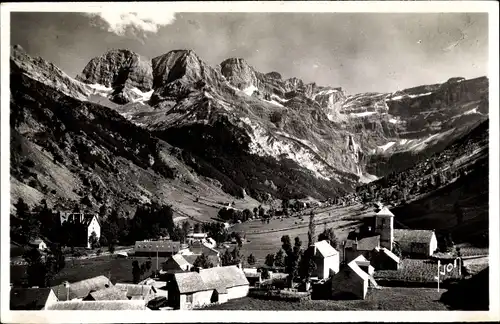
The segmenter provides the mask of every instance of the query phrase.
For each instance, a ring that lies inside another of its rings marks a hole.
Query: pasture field
[[[394,311],[407,310],[415,311],[422,310],[447,310],[447,307],[439,301],[441,295],[446,290],[441,290],[438,294],[437,289],[421,288],[414,288],[384,287],[379,290],[369,290],[365,300],[308,300],[297,302],[260,300],[256,298],[246,297],[239,299],[235,299],[223,304],[213,305],[202,309],[205,310],[261,310],[276,311],[309,310],[313,311],[330,310],[348,311],[359,310],[363,311],[370,310],[390,310]]]
[[[264,264],[266,254],[275,253],[281,248],[281,237],[288,234],[292,240],[297,236],[301,239],[303,248],[307,243],[307,236],[309,221],[309,217],[307,211],[301,220],[297,217],[281,218],[283,219],[275,218],[270,220],[269,224],[265,223],[258,219],[235,225],[231,227],[230,231],[242,231],[246,233],[247,242],[245,242],[241,250],[245,260],[249,254],[253,254],[256,259],[258,265]],[[346,239],[348,233],[356,227],[363,216],[369,214],[370,210],[367,210],[360,205],[346,207],[340,207],[316,208],[315,213],[316,236],[323,231],[325,227],[333,227],[336,235],[339,242]]]
[[[114,283],[119,282],[132,283],[132,264],[133,260],[137,260],[141,263],[147,261],[146,257],[117,258],[116,256],[102,256],[94,258],[86,259],[66,260],[65,268],[54,277],[51,283],[52,287],[65,281],[73,282],[82,280],[101,275],[108,277]],[[10,281],[16,286],[21,286],[26,279],[26,265],[10,265]],[[152,257],[152,270],[156,270],[156,259]],[[159,266],[161,269],[161,262],[165,261],[165,258],[159,258]],[[151,269],[149,273],[145,274],[145,277],[151,274]]]
[[[420,283],[437,283],[436,277],[437,275],[437,263],[429,260],[417,259],[402,259],[400,265],[400,269],[396,270],[380,270],[375,272],[374,277],[376,280],[380,280],[403,281],[407,283],[419,282]],[[445,276],[441,276],[441,281],[448,279],[460,279],[458,267],[451,272],[446,274]]]

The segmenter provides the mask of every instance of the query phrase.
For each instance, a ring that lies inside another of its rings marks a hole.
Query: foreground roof
[[[187,293],[199,291],[210,290],[206,287],[202,278],[199,273],[195,272],[184,272],[180,273],[175,273],[174,276],[176,282],[180,293]]]
[[[47,307],[47,310],[149,310],[146,306],[143,300],[125,300],[121,301],[71,301],[54,303]]]
[[[10,292],[10,310],[40,310],[44,307],[49,295],[51,291],[51,288],[12,288]]]
[[[90,294],[94,300],[98,301],[109,300],[128,300],[128,298],[126,292],[116,287],[112,287],[104,289],[103,289],[93,292],[90,293]]]
[[[151,285],[130,284],[124,283],[116,283],[115,286],[118,289],[124,292],[125,292],[126,296],[131,298],[134,297],[144,297],[148,296],[151,292],[155,290],[155,288]]]
[[[106,276],[102,276],[95,277],[72,283],[70,283],[69,288],[69,299],[82,298],[86,297],[92,291],[96,291],[114,286]],[[67,301],[67,289],[63,284],[52,287],[52,288],[59,300],[63,301]]]
[[[179,288],[180,293],[185,293],[215,289],[220,293],[225,293],[228,288],[240,286],[249,285],[249,283],[243,271],[236,266],[228,266],[224,267],[217,267],[205,269],[201,269],[199,272],[187,272],[174,274],[175,279]]]

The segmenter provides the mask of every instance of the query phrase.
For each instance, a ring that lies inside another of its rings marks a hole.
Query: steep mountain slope
[[[360,183],[372,181],[391,172],[403,170],[437,152],[469,132],[474,124],[488,118],[488,80],[484,78],[469,80],[454,78],[442,84],[423,86],[391,93],[367,93],[348,96],[340,87],[326,87],[304,82],[297,78],[283,79],[278,72],[260,73],[242,59],[231,58],[212,68],[191,50],[175,50],[150,60],[127,50],[113,50],[91,60],[77,79],[73,79],[42,59],[34,59],[15,46],[11,52],[12,73],[26,76],[18,83],[29,89],[37,80],[55,92],[49,106],[58,106],[61,100],[68,104],[59,91],[75,99],[70,107],[109,107],[123,116],[119,123],[133,124],[163,148],[151,149],[152,162],[167,160],[190,177],[208,177],[230,195],[244,198],[250,195],[262,201],[271,198],[296,198],[309,196],[324,199],[351,191]],[[22,96],[12,101],[14,106],[31,106],[33,102],[19,104]],[[20,132],[21,140],[32,141],[37,137]],[[155,165],[141,164],[147,162],[148,156],[139,166],[144,169]],[[63,111],[56,110],[53,118],[58,118]],[[20,123],[15,129],[20,130],[27,126]],[[41,126],[31,125],[28,133]],[[109,149],[104,155],[116,154]]]
[[[17,68],[17,62],[12,62],[10,83],[11,91],[11,203],[22,197],[30,206],[45,198],[51,207],[58,204],[70,209],[77,203],[95,211],[102,205],[113,206],[126,212],[133,212],[138,204],[154,200],[173,205],[176,216],[208,220],[207,210],[216,209],[193,201],[200,196],[205,197],[205,204],[213,204],[217,201],[227,202],[234,199],[223,192],[215,181],[198,176],[181,161],[179,150],[154,137],[147,131],[131,123],[111,109],[91,102],[78,100],[63,93],[59,88],[65,79],[57,79],[63,75],[52,75],[54,81],[46,84],[34,79],[24,70]],[[46,63],[30,60],[29,62],[40,65],[25,67],[30,71],[45,67]],[[236,204],[256,203],[247,198]]]

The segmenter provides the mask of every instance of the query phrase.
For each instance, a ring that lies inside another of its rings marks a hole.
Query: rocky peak
[[[207,64],[202,60],[191,50],[174,50],[152,59],[153,79],[153,85],[154,91],[152,99],[153,103],[159,101],[163,98],[174,95],[178,95],[187,93],[195,88],[199,90],[206,87],[218,88],[224,81],[224,79],[220,72]]]
[[[282,78],[281,74],[275,71],[271,71],[273,72],[270,72],[266,74],[265,73],[266,77],[274,79],[281,80]]]
[[[234,86],[240,89],[244,89],[253,86],[257,86],[259,82],[258,81],[255,71],[244,59],[238,58],[229,58],[224,61],[220,64],[221,68],[221,72],[224,77]]]
[[[145,92],[152,89],[153,80],[151,63],[149,59],[142,57],[138,54],[126,49],[113,49],[98,57],[93,58],[86,66],[78,78],[82,81],[89,84],[98,84],[115,89],[120,88],[136,88]]]

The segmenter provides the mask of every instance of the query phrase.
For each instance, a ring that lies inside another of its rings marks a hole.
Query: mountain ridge
[[[348,96],[341,87],[320,86],[294,78],[283,80],[279,72],[260,73],[241,58],[231,58],[212,68],[191,50],[174,50],[151,59],[151,78],[148,61],[132,51],[113,50],[91,60],[82,72],[83,76],[73,79],[44,61],[34,60],[14,47],[10,59],[15,69],[82,102],[97,103],[116,111],[127,120],[150,133],[155,137],[181,150],[184,163],[201,175],[219,181],[226,192],[241,197],[249,194],[260,199],[308,196],[324,199],[340,192],[353,190],[360,183],[372,181],[393,171],[410,167],[417,159],[439,151],[467,131],[468,125],[488,118],[488,81],[486,77],[469,80],[453,77],[443,84],[419,86],[390,93],[365,93]],[[222,143],[233,144],[236,157],[230,155]],[[243,167],[254,168],[256,173],[235,171]],[[41,70],[47,70],[52,79],[39,77]],[[273,174],[272,170],[283,170]]]

